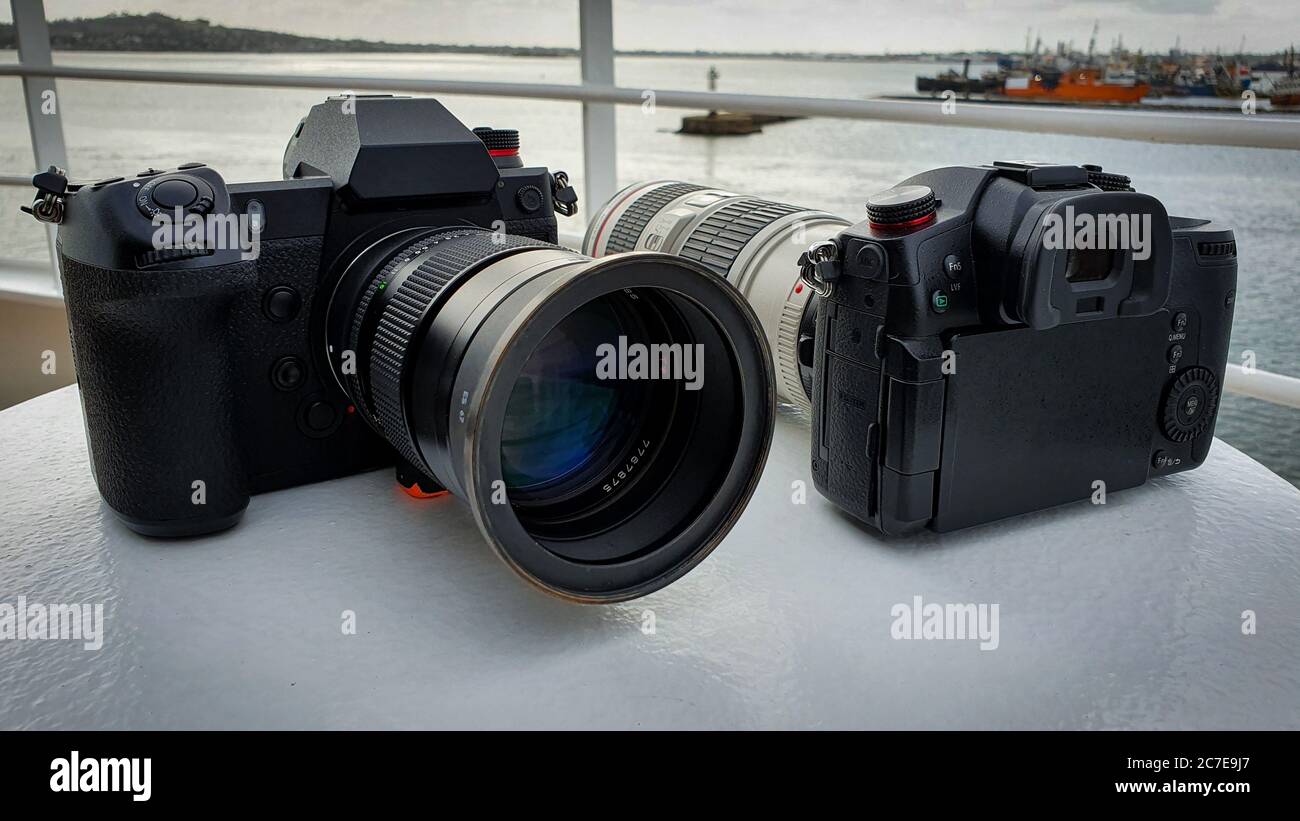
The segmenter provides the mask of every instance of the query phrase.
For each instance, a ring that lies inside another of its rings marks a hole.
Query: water
[[[1129,141],[838,120],[804,120],[768,126],[763,134],[722,139],[677,135],[681,110],[618,108],[619,183],[646,178],[672,177],[725,187],[860,218],[867,194],[932,167],[1018,157],[1094,163],[1133,176],[1137,188],[1160,198],[1172,214],[1213,218],[1235,228],[1239,251],[1239,289],[1230,361],[1251,350],[1260,369],[1300,375],[1300,339],[1293,302],[1300,249],[1300,152],[1203,146],[1172,146]],[[65,80],[58,83],[71,169],[77,178],[98,178],[195,160],[210,163],[233,182],[279,178],[283,147],[301,115],[325,94],[315,91],[128,84]],[[501,58],[472,55],[254,55],[60,53],[56,59],[65,64],[200,71],[235,71],[574,83],[579,81],[578,61],[572,58]],[[915,74],[945,70],[944,64],[843,63],[624,57],[616,65],[619,85],[646,88],[703,89],[709,64],[718,65],[723,91],[855,98],[912,92]],[[442,101],[467,123],[520,128],[526,161],[567,170],[582,191],[581,108],[577,103],[446,96]],[[1224,399],[1216,433],[1291,481],[1300,485],[1300,412],[1229,394]],[[19,82],[0,80],[0,172],[20,171],[32,164]],[[16,210],[29,199],[24,190],[0,186],[0,256],[40,259],[45,249],[39,227]],[[567,226],[581,231],[587,208]]]

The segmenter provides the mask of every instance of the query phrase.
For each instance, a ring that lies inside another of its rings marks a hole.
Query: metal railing
[[[59,109],[45,105],[59,78],[94,81],[396,92],[492,96],[580,102],[583,106],[584,200],[592,204],[605,203],[617,190],[615,105],[643,105],[648,89],[615,86],[612,0],[579,0],[581,83],[575,85],[322,75],[197,72],[54,66],[48,31],[42,0],[11,0],[20,62],[0,67],[0,75],[22,78],[36,167],[68,166]],[[1164,112],[1111,111],[997,104],[949,106],[940,100],[856,100],[652,89],[656,107],[740,111],[757,114],[826,117],[1178,143],[1300,150],[1300,121],[1288,118]],[[1227,390],[1300,409],[1300,379],[1232,366],[1227,377]],[[57,300],[60,291],[50,228],[51,269],[48,294],[28,294]],[[0,173],[0,185],[30,185],[30,176]]]

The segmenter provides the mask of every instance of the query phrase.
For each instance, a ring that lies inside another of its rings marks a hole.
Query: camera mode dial
[[[937,202],[933,192],[928,186],[918,185],[906,185],[875,193],[869,197],[866,204],[869,221],[873,226],[899,229],[918,226],[931,220],[937,211]]]
[[[476,127],[473,132],[494,155],[503,154],[517,154],[520,147],[519,131],[512,129],[500,129],[488,127]]]
[[[1087,171],[1088,181],[1103,191],[1116,191],[1131,192],[1135,190],[1132,186],[1130,178],[1126,175],[1104,172],[1100,165],[1083,165],[1082,167]]]
[[[1197,366],[1185,370],[1174,380],[1167,393],[1162,412],[1162,427],[1167,438],[1174,442],[1184,443],[1204,433],[1211,423],[1218,400],[1218,389],[1216,377],[1209,369]]]
[[[151,219],[160,212],[172,213],[179,208],[185,213],[203,215],[208,213],[214,208],[215,192],[205,180],[189,175],[172,174],[157,176],[144,183],[136,193],[135,202],[141,213]]]

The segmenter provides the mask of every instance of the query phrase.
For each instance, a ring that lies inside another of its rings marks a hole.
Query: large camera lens
[[[759,322],[738,294],[698,264],[660,254],[634,254],[598,260],[527,238],[504,237],[478,228],[404,231],[368,248],[344,271],[331,301],[327,323],[329,355],[336,376],[357,407],[406,462],[468,503],[482,531],[501,557],[527,580],[551,593],[582,602],[618,601],[646,594],[680,577],[705,557],[734,524],[756,485],[772,435],[773,376]]]
[[[601,470],[627,439],[643,409],[633,398],[635,390],[619,390],[617,383],[597,378],[597,349],[608,340],[626,332],[608,296],[584,305],[551,330],[527,361],[509,397],[502,435],[502,462],[505,485],[521,497],[569,482],[579,475]]]
[[[812,243],[832,237],[849,225],[847,221],[828,213],[678,181],[659,181],[634,184],[615,195],[596,215],[587,230],[583,251],[595,257],[635,250],[664,252],[697,262],[735,286],[756,311],[775,360],[779,399],[807,410],[812,386],[811,360],[801,363],[800,350],[807,360],[812,350],[807,341],[816,315],[811,292],[799,282],[798,256]]]

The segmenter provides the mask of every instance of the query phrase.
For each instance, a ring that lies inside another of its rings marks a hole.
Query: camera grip
[[[145,271],[105,269],[60,256],[74,360],[81,393],[93,472],[103,500],[134,530],[149,536],[178,537],[217,531],[236,524],[249,500],[248,473],[237,433],[239,340],[230,327],[241,302],[251,297],[257,282],[256,265],[252,261],[212,267]]]

